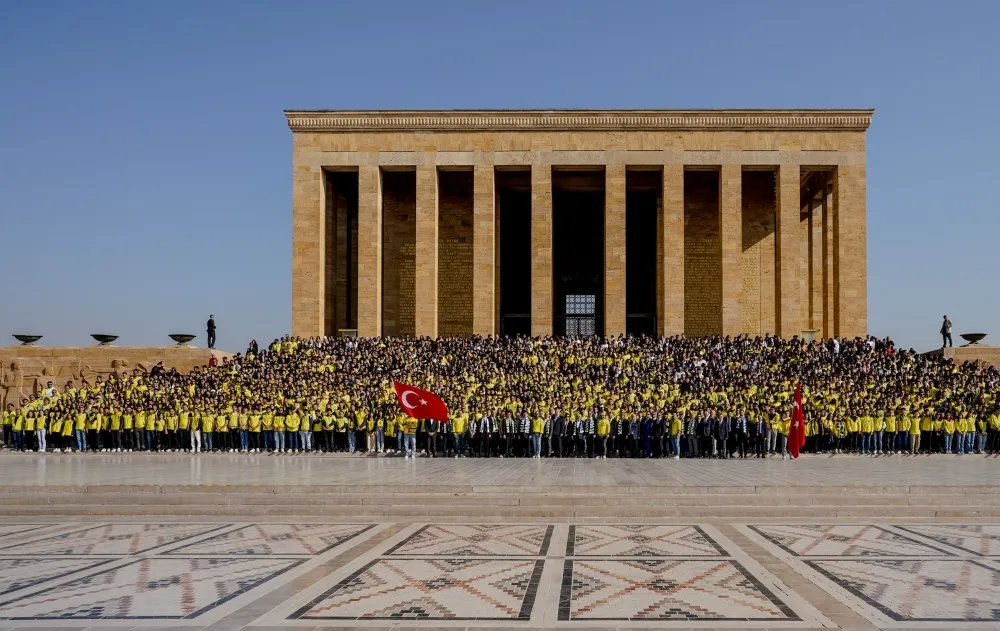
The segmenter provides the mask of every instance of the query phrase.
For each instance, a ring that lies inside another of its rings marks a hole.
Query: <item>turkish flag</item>
[[[412,418],[437,420],[443,422],[448,421],[448,412],[447,407],[443,400],[432,392],[409,385],[394,381],[393,386],[400,405],[404,412]]]
[[[805,443],[805,423],[802,402],[802,395],[801,384],[797,384],[793,406],[792,416],[788,436],[788,443],[789,449],[793,458],[797,458],[801,449]]]

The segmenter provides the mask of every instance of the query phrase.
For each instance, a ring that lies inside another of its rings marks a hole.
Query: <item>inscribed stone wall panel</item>
[[[388,171],[383,174],[383,263],[382,334],[388,336],[411,336],[415,334],[415,287],[416,191],[415,171]]]
[[[771,171],[745,171],[743,175],[742,264],[743,273],[741,307],[742,311],[743,333],[750,335],[772,334],[776,329],[775,314],[775,172]]]
[[[439,312],[438,331],[440,336],[471,336],[473,329],[473,171],[440,171],[439,176],[439,249],[438,287]]]
[[[685,174],[684,227],[684,333],[688,336],[703,336],[720,334],[722,330],[722,290],[721,245],[719,213],[719,173],[714,171],[690,171]]]

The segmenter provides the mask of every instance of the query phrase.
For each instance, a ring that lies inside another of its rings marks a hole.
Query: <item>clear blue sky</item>
[[[163,344],[169,332],[194,332],[204,343],[204,322],[211,311],[219,321],[219,347],[240,351],[252,336],[263,342],[288,331],[290,324],[290,135],[281,112],[287,108],[712,108],[873,107],[877,110],[868,138],[869,330],[922,350],[936,345],[940,316],[947,311],[959,332],[984,331],[1000,344],[1000,294],[998,290],[1000,206],[994,186],[1000,171],[998,108],[1000,96],[1000,2],[608,2],[256,2],[151,2],[12,0],[0,4],[0,243],[4,269],[0,286],[0,339],[18,331],[43,333],[48,344],[85,344],[90,332],[117,332],[126,345]]]

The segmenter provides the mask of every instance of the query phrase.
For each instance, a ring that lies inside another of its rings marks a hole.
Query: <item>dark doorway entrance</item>
[[[553,331],[554,335],[585,334],[603,335],[604,290],[603,286],[604,256],[605,171],[603,167],[584,170],[553,169],[552,175],[554,306],[555,310]],[[574,306],[570,310],[576,310],[582,304],[593,304],[592,314],[569,313],[566,308],[571,302]],[[569,302],[568,296],[577,297]]]
[[[531,178],[530,170],[504,171],[498,170],[495,175],[497,204],[497,233],[499,237],[499,280],[497,284],[500,292],[499,307],[499,335],[531,335]]]
[[[657,273],[657,217],[662,201],[662,171],[658,169],[630,170],[626,173],[626,332],[635,335],[655,335],[657,330],[656,313]]]

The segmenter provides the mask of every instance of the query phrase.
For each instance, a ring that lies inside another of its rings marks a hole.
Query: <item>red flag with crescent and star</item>
[[[801,384],[797,384],[795,393],[791,421],[788,434],[788,444],[789,450],[793,458],[797,458],[801,449],[805,443],[805,423],[802,402],[802,393]]]
[[[393,386],[402,410],[411,418],[422,419],[431,419],[446,422],[448,418],[447,406],[440,397],[429,391],[417,387],[394,381]]]

